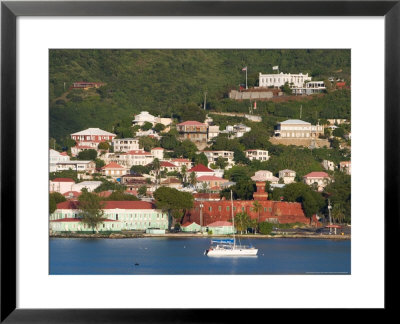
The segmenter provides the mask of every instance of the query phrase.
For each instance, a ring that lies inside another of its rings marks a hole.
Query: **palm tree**
[[[341,223],[344,218],[344,210],[340,204],[336,204],[333,206],[332,213],[333,219],[334,219],[336,223]]]
[[[259,201],[254,201],[253,204],[253,211],[257,212],[258,214],[257,224],[258,223],[260,223],[260,213],[262,210],[263,206],[261,205]]]
[[[187,177],[186,175],[187,169],[186,165],[182,165],[181,170],[182,179],[184,184],[187,182]]]
[[[192,186],[195,186],[197,182],[196,174],[193,172],[191,172],[189,181]]]

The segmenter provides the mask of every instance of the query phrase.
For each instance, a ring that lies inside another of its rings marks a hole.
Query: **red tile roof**
[[[152,155],[150,154],[152,153],[141,150],[132,150],[130,151],[129,151],[125,154],[132,155]]]
[[[229,180],[221,178],[216,176],[212,176],[206,175],[205,176],[201,176],[197,178],[197,181],[219,181],[226,182]]]
[[[189,172],[212,172],[214,171],[210,169],[202,164],[199,164],[197,165],[192,168],[187,171]]]
[[[77,218],[62,218],[64,219],[50,220],[50,222],[81,222],[81,219]],[[105,219],[104,218],[104,222],[118,222],[117,220]]]
[[[72,182],[76,183],[75,182],[73,179],[69,178],[56,178],[50,181],[55,182]]]
[[[68,156],[67,152],[61,152],[60,155],[67,156]]]
[[[103,201],[104,205],[103,209],[154,209],[156,208],[154,204],[149,202],[141,201]],[[58,204],[57,205],[57,209],[79,209],[79,202],[77,201],[65,201],[67,202],[62,202]]]
[[[185,222],[185,223],[180,226],[182,227],[187,227],[194,223],[195,222]]]
[[[205,126],[206,124],[196,121],[187,121],[183,122],[177,125],[180,126],[192,125],[197,126]]]
[[[101,168],[102,169],[109,169],[120,168],[124,168],[124,167],[114,162],[112,162]]]
[[[314,178],[329,177],[329,175],[325,172],[312,172],[304,176],[304,178]]]
[[[176,165],[170,162],[166,161],[162,161],[160,164],[161,167],[177,167]]]
[[[164,149],[160,147],[157,147],[152,149],[150,150],[164,150]]]

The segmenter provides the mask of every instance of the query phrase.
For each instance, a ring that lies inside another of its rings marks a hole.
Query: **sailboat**
[[[232,189],[231,192],[231,209],[232,213],[233,235],[233,239],[215,239],[211,240],[211,247],[205,250],[204,254],[211,257],[218,256],[232,256],[236,257],[243,256],[257,256],[258,250],[253,246],[249,246],[238,244],[236,244],[235,230],[234,221],[233,210],[233,206]]]

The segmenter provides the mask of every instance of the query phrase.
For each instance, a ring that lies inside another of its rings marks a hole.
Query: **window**
[[[218,206],[218,211],[221,211],[222,209],[222,207],[220,206]]]
[[[212,211],[212,207],[210,205],[209,209],[210,213]]]
[[[230,207],[228,206],[226,207],[226,211],[230,212],[228,211],[230,211]]]

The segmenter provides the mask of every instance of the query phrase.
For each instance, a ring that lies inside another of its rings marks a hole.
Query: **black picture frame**
[[[200,309],[179,309],[179,300],[176,309],[22,309],[16,308],[17,295],[16,290],[16,188],[16,81],[16,19],[20,16],[384,16],[385,22],[385,193],[385,310],[393,309],[395,299],[390,297],[398,282],[395,268],[387,265],[391,258],[395,258],[399,254],[393,251],[392,239],[399,236],[399,158],[400,152],[399,142],[400,64],[400,1],[262,1],[89,1],[5,1],[1,3],[1,243],[1,322],[10,323],[125,323],[172,322],[176,323],[223,322],[237,318],[243,310],[218,309],[211,312]],[[253,319],[263,319],[265,315],[262,310],[251,310]]]

